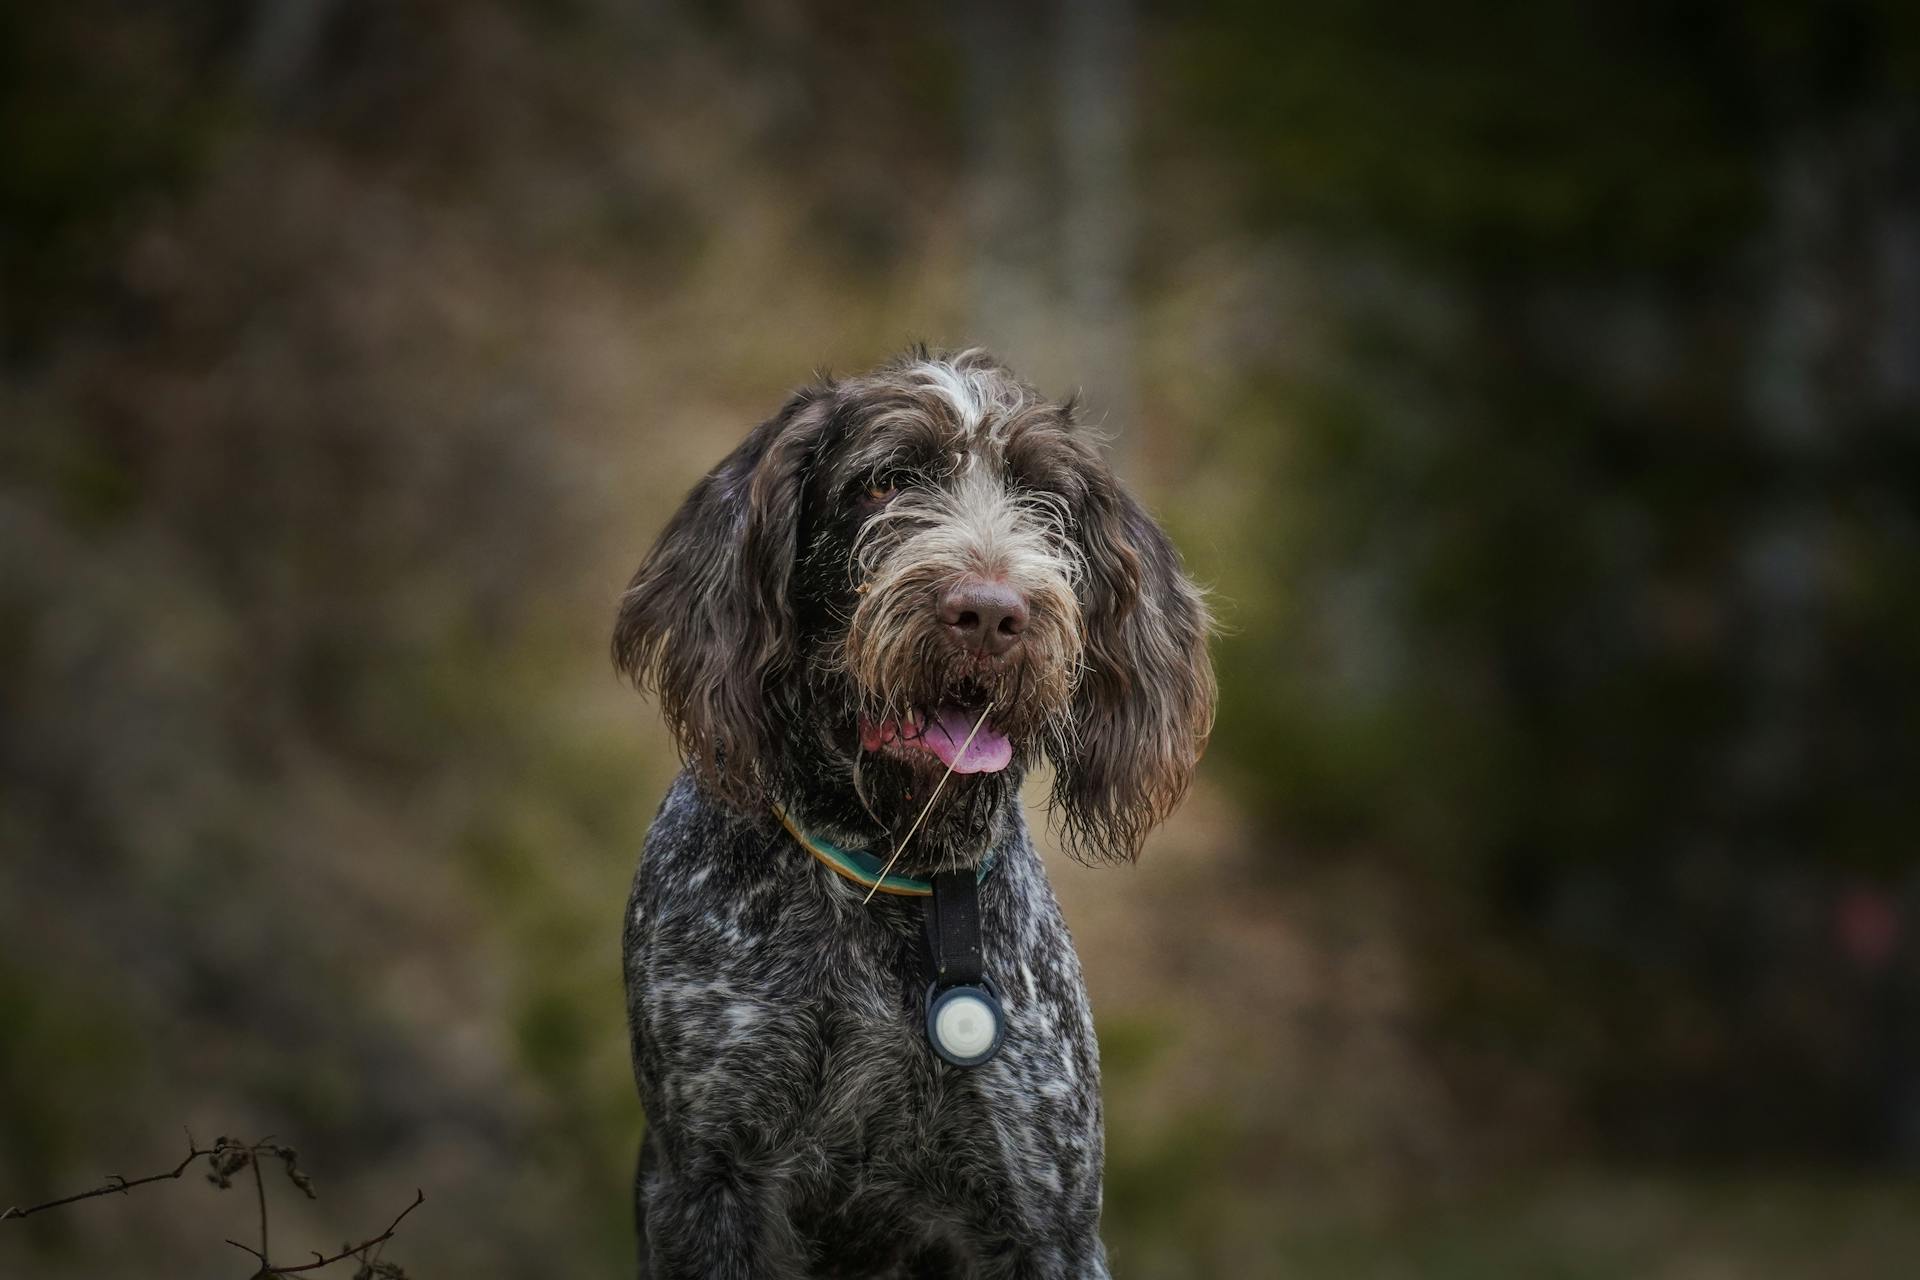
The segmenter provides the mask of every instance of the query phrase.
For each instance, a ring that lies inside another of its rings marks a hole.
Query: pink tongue
[[[956,773],[966,774],[996,772],[1007,767],[1013,757],[1010,740],[988,723],[982,723],[962,756],[960,747],[966,742],[980,713],[955,708],[942,708],[927,722],[920,741]]]

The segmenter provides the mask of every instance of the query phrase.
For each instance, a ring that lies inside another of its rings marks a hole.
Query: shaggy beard
[[[1027,598],[1029,617],[1018,648],[1010,659],[985,659],[955,646],[934,619],[931,605],[958,574],[949,565],[913,565],[871,583],[848,625],[838,662],[856,693],[858,713],[871,721],[903,720],[912,712],[926,713],[952,705],[977,711],[992,703],[989,723],[1014,741],[1017,754],[1052,738],[1063,744],[1071,729],[1071,697],[1082,659],[1077,604],[1065,579],[1047,573],[1024,583],[1011,575],[1008,583]]]
[[[926,625],[927,610],[921,604],[911,632],[863,629],[859,613],[845,635],[824,641],[811,668],[807,709],[824,746],[842,763],[864,816],[887,836],[881,847],[895,848],[926,810],[898,870],[920,876],[972,864],[1005,833],[1000,828],[1026,772],[1043,757],[1064,758],[1074,738],[1071,697],[1077,670],[1077,647],[1065,642],[1074,633],[1033,609],[1018,661],[982,664]],[[1013,757],[1006,768],[991,772],[951,774],[931,751],[890,745],[877,750],[862,749],[861,725],[906,721],[910,713],[927,723],[941,708],[966,708],[969,726],[986,710],[985,725],[1009,738]],[[1073,652],[1073,664],[1059,655]],[[938,802],[927,807],[937,788]]]

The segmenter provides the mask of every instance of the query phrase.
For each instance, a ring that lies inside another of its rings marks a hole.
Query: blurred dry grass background
[[[176,1160],[180,1132],[274,1133],[302,1148],[324,1198],[276,1217],[276,1232],[329,1244],[382,1223],[418,1184],[430,1198],[389,1253],[421,1275],[624,1275],[631,1253],[626,1184],[640,1125],[624,1053],[616,921],[640,838],[674,765],[651,710],[616,685],[604,656],[613,597],[686,486],[814,367],[865,367],[911,340],[990,343],[1055,394],[1083,386],[1122,462],[1223,605],[1221,732],[1196,794],[1135,870],[1055,869],[1100,1018],[1111,1130],[1107,1233],[1122,1276],[1905,1276],[1920,1240],[1913,782],[1919,758],[1920,188],[1914,19],[1897,4],[1392,9],[1381,5],[729,5],[309,0],[199,5],[78,2],[0,14],[0,1201],[27,1200]],[[185,1183],[0,1229],[0,1274],[42,1277],[217,1273],[232,1207]]]

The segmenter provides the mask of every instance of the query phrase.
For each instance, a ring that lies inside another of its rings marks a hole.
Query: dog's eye
[[[876,507],[888,505],[898,493],[897,485],[891,480],[877,481],[868,487],[864,496],[866,502]]]

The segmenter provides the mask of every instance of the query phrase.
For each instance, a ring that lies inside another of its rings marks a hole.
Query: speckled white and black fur
[[[615,661],[659,699],[687,763],[649,832],[627,916],[625,962],[634,1067],[649,1125],[635,1187],[642,1276],[1106,1276],[1099,1230],[1102,1142],[1097,1047],[1079,964],[1020,807],[1020,781],[1043,758],[1053,769],[1051,810],[1068,848],[1084,860],[1127,859],[1183,794],[1212,722],[1207,610],[1162,531],[1118,484],[1070,406],[1050,403],[979,351],[941,357],[919,349],[871,374],[806,387],[697,485],[634,577],[615,628]],[[941,705],[986,706],[994,726],[1014,744],[1009,768],[950,777],[897,869],[919,876],[996,860],[979,893],[984,962],[1007,1011],[1006,1041],[990,1063],[964,1070],[938,1060],[923,1035],[927,982],[918,899],[865,894],[806,853],[771,814],[776,804],[814,836],[886,855],[926,804],[939,764],[908,752],[862,750],[861,722]],[[941,592],[965,573],[1012,584],[1032,610],[1023,641],[1002,657],[956,650],[936,617]]]

